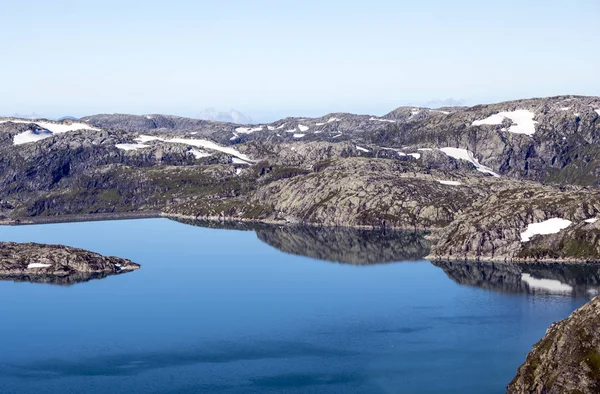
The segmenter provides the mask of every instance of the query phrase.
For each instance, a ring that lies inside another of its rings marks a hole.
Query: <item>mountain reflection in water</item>
[[[594,296],[600,293],[600,264],[548,263],[527,263],[523,264],[484,262],[435,261],[431,263],[443,269],[447,276],[459,284],[478,287],[499,292],[537,294],[561,294],[575,297]]]
[[[389,230],[376,230],[333,227],[286,226],[237,222],[211,222],[195,220],[177,220],[183,223],[203,227],[255,231],[259,240],[277,249],[287,253],[304,256],[321,260],[356,265],[366,265],[405,261],[416,261],[421,260],[429,253],[431,244],[429,240],[425,238],[428,233],[424,232]]]

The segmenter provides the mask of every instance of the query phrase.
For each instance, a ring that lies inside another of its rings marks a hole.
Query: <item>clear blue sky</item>
[[[209,106],[224,110],[235,108],[261,121],[288,115],[311,116],[337,111],[382,114],[402,104],[421,104],[433,100],[451,98],[464,100],[468,104],[561,94],[600,95],[600,0],[515,0],[489,1],[461,0],[385,1],[381,0],[221,1],[183,0],[161,1],[103,0],[91,1],[1,0],[0,43],[3,55],[0,65],[0,114],[36,112],[48,116],[81,115],[105,112],[138,113],[168,113],[193,116]]]

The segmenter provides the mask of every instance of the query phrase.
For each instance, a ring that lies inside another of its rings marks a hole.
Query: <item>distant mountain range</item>
[[[214,108],[207,108],[199,114],[197,116],[198,119],[233,123],[240,124],[253,124],[252,118],[246,115],[241,112],[234,109],[230,109],[229,111],[218,111]]]

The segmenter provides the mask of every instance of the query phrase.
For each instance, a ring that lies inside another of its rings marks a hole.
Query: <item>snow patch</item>
[[[454,186],[458,186],[462,185],[462,183],[457,181],[442,180],[436,179],[436,181],[442,184],[447,185]]]
[[[251,162],[254,161],[247,156],[241,153],[235,149],[230,147],[224,147],[219,145],[214,142],[208,140],[176,138],[168,139],[157,137],[144,135],[140,135],[139,137],[135,139],[136,141],[145,142],[157,140],[167,143],[174,143],[183,144],[200,148],[222,152],[238,158],[246,162]]]
[[[267,128],[269,131],[273,131],[277,129],[273,126],[269,126],[271,125],[267,126]]]
[[[51,264],[37,263],[30,263],[27,267],[27,269],[38,268],[46,268],[51,266]]]
[[[211,154],[205,151],[200,150],[196,149],[191,149],[189,152],[193,154],[196,159],[200,159],[206,157],[212,156]]]
[[[394,120],[384,119],[372,117],[368,120],[373,121],[386,122],[393,123],[397,122]]]
[[[31,142],[39,141],[40,140],[51,137],[54,134],[49,131],[40,129],[39,130],[23,132],[18,134],[13,137],[13,145],[19,145]]]
[[[558,293],[571,293],[573,290],[572,286],[563,283],[557,280],[547,279],[540,279],[532,277],[530,274],[524,273],[521,276],[521,280],[527,284],[530,288],[535,289],[545,290],[549,292]]]
[[[337,138],[343,135],[344,134],[340,133],[336,135],[331,138]]]
[[[305,135],[306,134],[296,133],[294,135],[293,133],[293,138],[303,138]]]
[[[599,219],[595,218],[592,218],[584,220],[586,223],[592,224],[594,223]]]
[[[304,125],[298,125],[298,129],[302,132],[307,132],[305,131],[309,130],[309,127]]]
[[[568,227],[573,223],[568,220],[560,218],[552,218],[538,223],[529,224],[526,230],[520,234],[521,236],[521,242],[528,242],[532,237],[536,235],[540,235],[555,234]]]
[[[599,115],[600,115],[600,109],[594,109],[595,112]]]
[[[363,147],[356,145],[356,149],[360,151],[367,152],[367,153],[371,151]]]
[[[242,168],[237,168],[236,171],[236,175],[240,175],[242,172],[243,171]]]
[[[444,148],[440,148],[440,151],[453,158],[468,161],[474,165],[478,171],[489,174],[495,177],[500,177],[500,175],[496,173],[488,167],[480,164],[474,156],[474,154],[466,149],[458,148],[446,147]]]
[[[251,164],[246,161],[235,157],[232,158],[232,163],[235,164],[239,164],[248,165]]]
[[[535,133],[535,126],[538,122],[533,120],[535,115],[532,111],[526,110],[516,110],[509,112],[502,112],[492,115],[485,119],[473,121],[472,126],[489,125],[500,125],[507,118],[511,120],[513,124],[506,130],[510,133],[532,135]]]
[[[32,132],[33,131],[28,131],[18,134],[13,137],[13,144],[18,145],[26,143],[38,141],[50,137],[55,134],[60,134],[72,131],[85,129],[86,130],[92,130],[99,131],[100,129],[81,122],[74,122],[70,124],[54,123],[46,121],[35,121],[20,119],[11,119],[0,121],[0,123],[9,123],[34,124],[39,128],[49,131],[40,133],[40,131]]]
[[[234,130],[237,132],[243,134],[250,134],[256,131],[261,131],[263,130],[263,126],[259,126],[254,128],[244,127],[239,127]]]
[[[134,140],[138,141],[142,143],[154,141],[163,141],[163,139],[159,137],[145,135],[141,135],[134,139]]]
[[[416,150],[421,151],[433,151],[433,149],[431,148],[419,148]]]
[[[149,145],[145,145],[140,143],[136,144],[127,143],[123,143],[121,144],[115,144],[115,147],[119,149],[128,151],[133,150],[134,150],[151,147]]]
[[[562,111],[566,111],[570,110],[571,107],[563,107],[559,109]]]
[[[390,150],[394,151],[400,156],[411,156],[415,158],[416,159],[420,159],[421,155],[420,153],[409,153],[407,154],[403,152],[398,149],[392,148],[381,147],[380,149],[386,150]]]

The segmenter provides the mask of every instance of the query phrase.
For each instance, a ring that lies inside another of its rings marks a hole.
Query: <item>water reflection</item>
[[[431,263],[443,269],[448,276],[457,283],[501,292],[514,293],[541,294],[562,294],[577,297],[598,295],[600,291],[600,264],[530,263],[524,264],[480,262],[435,261]]]
[[[413,261],[422,260],[429,252],[431,244],[426,237],[427,233],[423,232],[384,230],[355,229],[349,228],[331,227],[285,226],[231,222],[210,222],[195,220],[181,220],[182,223],[203,227],[255,231],[259,240],[283,252],[327,261],[358,265],[367,265],[403,261]]]
[[[123,271],[118,273],[102,272],[93,273],[79,272],[75,272],[71,274],[61,276],[51,275],[0,275],[0,281],[5,280],[5,281],[22,282],[37,283],[55,285],[64,286],[68,286],[93,280],[102,279],[109,276],[125,274],[133,271]]]

